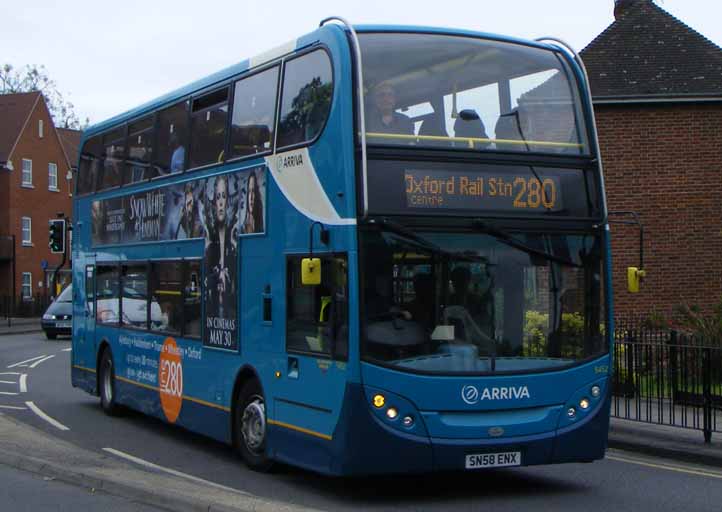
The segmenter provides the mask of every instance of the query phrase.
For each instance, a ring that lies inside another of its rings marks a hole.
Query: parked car
[[[55,339],[59,335],[72,335],[72,283],[66,287],[50,305],[46,311],[42,318],[41,325],[48,339]]]

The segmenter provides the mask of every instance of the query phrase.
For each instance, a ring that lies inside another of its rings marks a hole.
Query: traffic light
[[[65,253],[65,219],[54,219],[49,221],[49,246],[52,253]]]

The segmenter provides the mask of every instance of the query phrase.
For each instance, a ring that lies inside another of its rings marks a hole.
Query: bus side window
[[[235,82],[235,88],[231,128],[231,137],[230,158],[240,157],[253,154],[266,152],[272,149],[279,67],[277,66]]]
[[[183,171],[185,167],[188,140],[188,115],[189,101],[184,101],[159,112],[158,118],[157,141],[154,170],[151,177],[167,175]]]
[[[121,185],[122,170],[125,158],[125,127],[120,127],[104,135],[103,142],[104,164],[102,170],[102,175],[98,183],[98,190],[116,187]]]
[[[295,145],[313,140],[320,132],[324,126],[329,113],[333,94],[333,81],[331,64],[327,53],[322,50],[317,50],[285,63],[285,68],[282,99],[277,142],[278,147],[283,147]]]
[[[228,111],[228,88],[223,88],[193,99],[191,119],[191,146],[189,162],[189,168],[193,168],[222,162],[225,143],[226,123]]]
[[[323,271],[321,284],[313,286],[303,285],[301,281],[301,256],[288,258],[287,273],[287,351],[292,352],[307,352],[323,354],[345,360],[348,353],[348,318],[346,257],[330,257],[322,258]]]
[[[102,146],[101,137],[97,136],[86,141],[81,152],[80,165],[77,180],[77,194],[80,195],[94,192],[101,162]]]

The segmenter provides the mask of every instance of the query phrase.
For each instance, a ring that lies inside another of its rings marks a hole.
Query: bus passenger
[[[395,111],[396,103],[396,96],[395,91],[391,83],[387,82],[383,82],[375,87],[372,94],[374,106],[367,110],[366,123],[366,131],[372,133],[383,133],[407,135],[414,135],[414,126],[412,121],[406,116]]]

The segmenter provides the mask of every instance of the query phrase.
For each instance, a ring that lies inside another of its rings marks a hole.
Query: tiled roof
[[[64,150],[69,160],[71,167],[76,167],[78,163],[79,151],[79,147],[83,131],[64,128],[57,128],[57,132]]]
[[[649,0],[631,1],[619,18],[590,43],[581,53],[589,75],[593,97],[597,99],[610,98],[722,96],[722,49],[700,34]]]
[[[29,93],[24,93],[0,95],[0,162],[6,161],[27,119],[31,112],[40,93],[38,92],[31,92]]]

